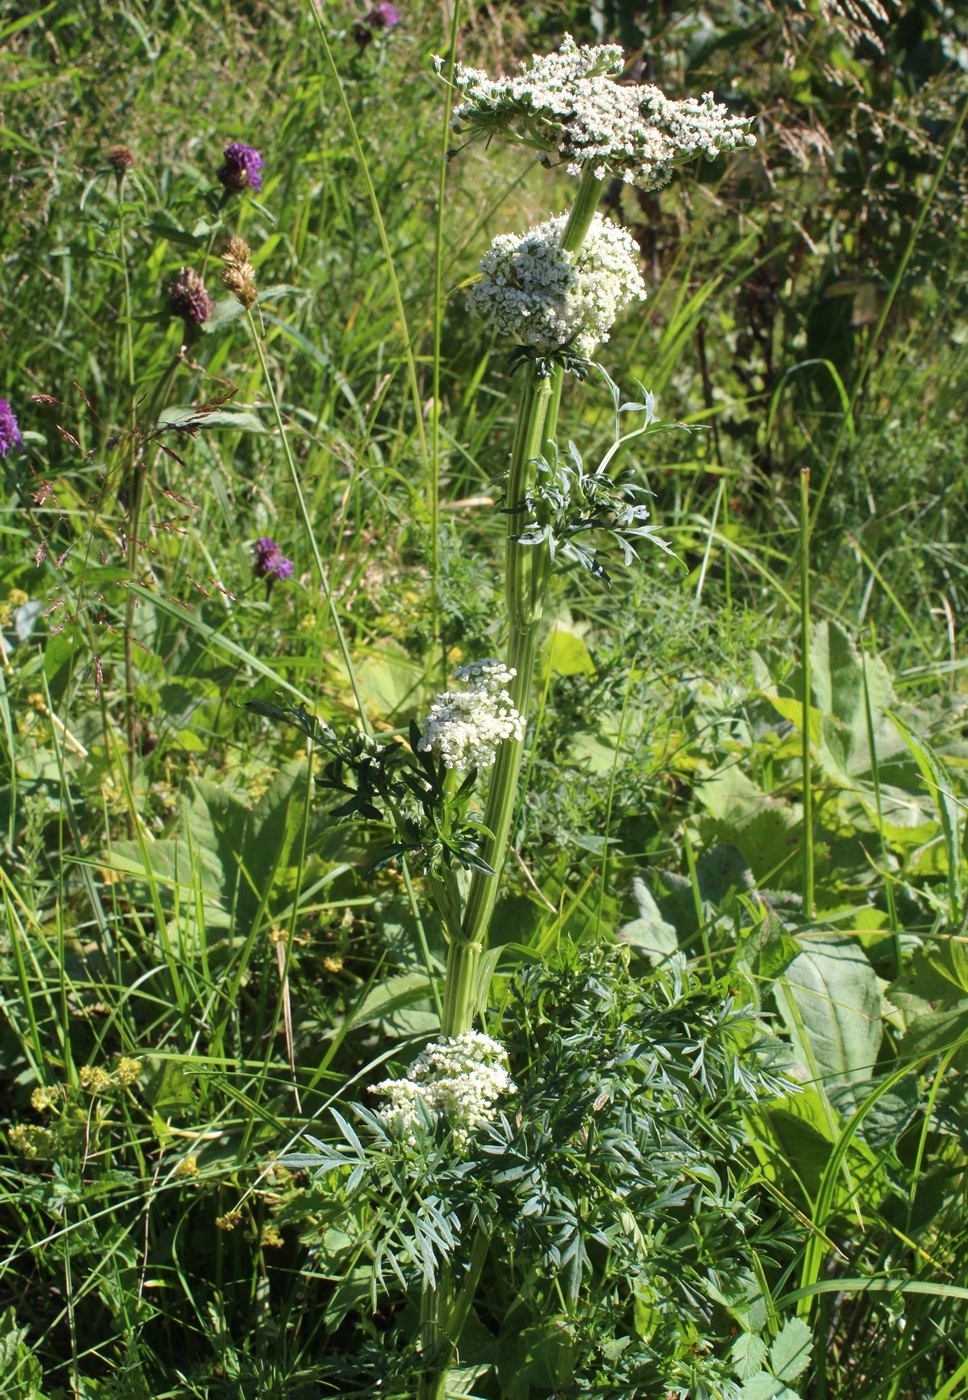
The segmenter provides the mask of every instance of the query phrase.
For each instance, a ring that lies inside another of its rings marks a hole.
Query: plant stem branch
[[[801,699],[803,824],[804,830],[803,853],[803,901],[805,918],[812,919],[814,911],[814,867],[811,758],[811,694],[812,688],[810,646],[810,542],[809,469],[803,469],[800,478],[801,505],[800,518],[800,594],[802,669],[802,694]]]

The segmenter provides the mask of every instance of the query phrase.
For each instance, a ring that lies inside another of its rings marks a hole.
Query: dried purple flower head
[[[401,22],[402,16],[397,7],[388,0],[382,0],[363,17],[365,18],[354,26],[354,37],[362,49],[370,43],[377,32],[393,29]]]
[[[283,556],[279,545],[269,537],[262,537],[256,541],[254,548],[254,573],[257,578],[265,578],[270,581],[277,580],[285,580],[291,577],[294,571],[293,562]]]
[[[182,316],[188,326],[200,326],[212,315],[213,303],[205,288],[202,278],[192,268],[182,267],[179,272],[176,280],[169,285],[167,293],[167,303],[170,314]]]
[[[244,143],[234,142],[224,148],[224,162],[217,172],[217,178],[227,190],[240,190],[248,188],[258,191],[262,190],[262,179],[261,172],[264,163],[258,151]]]
[[[0,459],[6,456],[11,447],[22,447],[22,438],[16,417],[13,412],[9,403],[4,399],[0,399]]]
[[[120,179],[135,164],[135,156],[129,148],[122,144],[111,145],[106,154],[108,163]]]

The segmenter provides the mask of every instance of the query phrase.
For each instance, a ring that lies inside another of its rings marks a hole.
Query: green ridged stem
[[[474,1019],[478,973],[511,823],[523,747],[521,741],[507,740],[500,746],[493,769],[483,823],[493,834],[483,854],[496,872],[493,876],[474,871],[466,904],[461,938],[451,941],[446,972],[442,1034],[453,1037],[470,1029]],[[520,528],[520,514],[508,513],[506,553],[506,585],[510,632],[507,665],[516,672],[509,689],[516,710],[525,715],[533,670],[537,625],[541,608],[536,609],[534,590],[543,546],[523,546],[514,539]],[[527,489],[530,463],[545,450],[548,410],[555,398],[551,377],[539,378],[531,367],[526,368],[509,476],[507,498],[509,506],[521,501]]]
[[[523,384],[507,489],[506,593],[509,628],[507,666],[516,672],[508,689],[514,705],[526,724],[543,600],[551,570],[550,553],[545,545],[522,545],[516,538],[521,529],[521,512],[513,509],[524,501],[533,480],[535,458],[553,459],[564,372],[560,365],[542,378],[533,365],[522,366]],[[473,871],[460,936],[450,938],[441,1023],[442,1036],[454,1038],[472,1029],[478,1003],[481,964],[507,850],[524,747],[523,740],[508,739],[501,744],[493,767],[483,821],[492,835],[481,853],[494,870],[493,876]],[[436,1288],[422,1289],[420,1330],[423,1352],[429,1363],[418,1379],[417,1400],[445,1400],[448,1369],[468,1312],[489,1241],[480,1235],[475,1245],[473,1267],[460,1297],[455,1301],[450,1280],[442,1279]],[[586,168],[562,237],[562,248],[576,252],[590,229],[603,186]]]
[[[539,456],[552,460],[565,371],[557,365],[543,378],[529,365],[523,388],[509,475],[507,498],[509,508],[506,550],[506,584],[509,633],[507,665],[516,672],[509,691],[515,707],[526,722],[537,644],[537,631],[550,571],[550,555],[545,545],[523,545],[515,538],[521,529],[520,515],[512,508],[524,500],[532,481],[534,460]],[[474,871],[466,903],[461,940],[452,940],[448,957],[441,1033],[455,1037],[471,1028],[478,999],[477,980],[506,854],[523,752],[523,741],[508,739],[500,747],[492,773],[483,821],[492,834],[482,854],[495,871],[493,877]],[[562,248],[576,253],[589,230],[601,196],[602,184],[587,167],[562,236]]]

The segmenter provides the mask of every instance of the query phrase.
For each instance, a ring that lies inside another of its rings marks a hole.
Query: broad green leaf
[[[883,999],[878,980],[861,947],[853,940],[839,936],[820,938],[811,936],[800,940],[801,951],[774,988],[775,1001],[802,1067],[811,1078],[819,1078],[823,1083],[856,1082],[871,1078],[881,1042]]]
[[[353,1017],[353,1029],[366,1024],[379,1023],[392,1025],[397,1034],[420,1034],[436,1029],[440,1019],[432,1008],[429,985],[425,974],[408,973],[400,976],[388,978],[371,989],[356,1008]]]
[[[166,1060],[161,1063],[143,1087],[144,1097],[158,1115],[165,1119],[189,1115],[196,1109],[197,1103],[195,1090],[197,1075],[184,1063],[177,1060]]]
[[[678,946],[678,941],[675,927],[664,919],[652,894],[645,882],[639,876],[633,879],[633,894],[638,910],[638,917],[620,927],[618,936],[648,958],[653,965],[657,965],[675,952]]]
[[[3,1394],[6,1400],[44,1400],[41,1385],[44,1378],[41,1364],[31,1352],[27,1327],[18,1326],[14,1308],[7,1308],[0,1316],[0,1375],[3,1379]]]
[[[949,922],[953,925],[959,922],[962,915],[962,803],[955,797],[951,778],[944,764],[930,745],[913,731],[898,715],[894,714],[891,718],[914,757],[924,782],[931,793],[944,835],[948,882]],[[964,972],[968,978],[968,953],[964,957]]]
[[[961,1000],[954,1005],[942,1010],[930,1011],[914,1019],[903,1039],[900,1048],[902,1055],[915,1059],[928,1055],[944,1053],[959,1046],[962,1058],[968,1048],[968,1000]]]
[[[768,1164],[768,1169],[787,1191],[801,1191],[803,1203],[808,1206],[818,1191],[833,1148],[834,1131],[830,1120],[832,1116],[820,1091],[812,1086],[807,1086],[802,1093],[795,1095],[778,1106],[765,1108],[762,1114],[762,1141],[755,1144],[757,1152]]]
[[[800,820],[799,804],[782,801],[764,792],[734,764],[710,778],[701,779],[696,785],[696,795],[710,818],[701,822],[701,834],[708,844],[736,848],[752,867],[742,881],[749,887],[754,880],[765,885],[772,884],[780,871],[784,883],[789,884],[798,866],[799,848],[795,836]]]
[[[871,710],[874,714],[887,709],[894,703],[894,692],[887,667],[879,657],[867,658],[865,667],[856,646],[844,628],[835,620],[822,622],[814,628],[811,641],[812,689],[818,708],[833,716],[851,732],[866,734],[866,714],[864,674],[866,668],[867,686]]]
[[[770,1361],[773,1371],[777,1378],[787,1384],[797,1379],[808,1368],[812,1346],[812,1334],[810,1329],[802,1319],[794,1317],[788,1320],[770,1347]]]
[[[744,1383],[741,1393],[742,1400],[774,1400],[782,1386],[772,1375],[765,1371],[759,1371]]]
[[[742,1333],[733,1344],[730,1353],[730,1360],[737,1377],[744,1381],[751,1378],[762,1369],[767,1356],[768,1348],[761,1338],[751,1333]]]
[[[799,945],[787,928],[781,916],[768,907],[760,923],[743,936],[738,947],[737,958],[739,965],[746,968],[760,981],[772,982],[799,954]]]
[[[398,718],[401,713],[421,708],[425,670],[413,661],[404,648],[395,642],[386,640],[356,667],[357,682],[366,708],[372,715],[386,720]]]
[[[596,670],[586,643],[582,638],[559,622],[555,627],[546,650],[546,667],[553,674],[561,676],[570,676],[584,674],[593,675]]]

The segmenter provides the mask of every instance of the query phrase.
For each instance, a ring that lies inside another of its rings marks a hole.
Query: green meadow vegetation
[[[329,1396],[499,1400],[957,1400],[968,1395],[968,857],[966,848],[968,244],[965,222],[968,19],[948,0],[765,0],[381,4],[168,0],[0,6],[0,1397],[4,1400],[309,1400]],[[662,189],[566,170],[526,145],[452,125],[454,63],[511,76],[568,41],[623,47],[627,77],[681,99],[709,92],[756,141],[680,163]],[[590,185],[601,215],[627,232],[645,287],[594,352],[518,353],[467,300],[492,239],[561,216],[575,258]],[[498,757],[450,764],[429,738],[458,668],[512,658]]]

